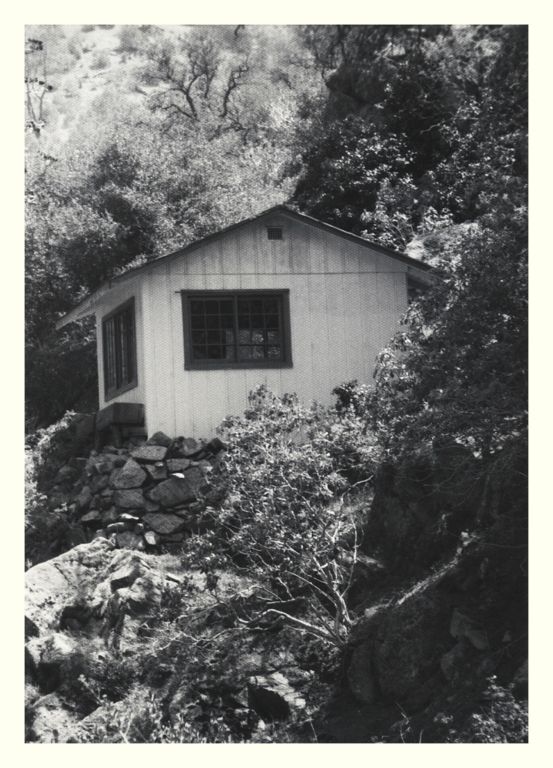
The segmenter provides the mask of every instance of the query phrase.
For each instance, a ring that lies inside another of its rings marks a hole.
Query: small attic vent
[[[282,240],[283,238],[282,227],[267,227],[267,236],[269,240]]]

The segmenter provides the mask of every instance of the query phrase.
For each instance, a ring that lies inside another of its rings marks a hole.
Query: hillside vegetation
[[[152,741],[380,741],[502,742],[527,740],[527,29],[515,26],[240,27],[33,28],[28,35],[27,273],[28,578],[35,608],[28,631],[29,735],[30,740]],[[412,302],[399,332],[377,359],[374,382],[336,382],[337,405],[330,409],[302,407],[294,397],[256,391],[246,414],[228,418],[220,434],[227,447],[214,458],[208,489],[198,486],[194,524],[182,541],[137,552],[118,548],[106,525],[140,526],[114,504],[113,522],[103,520],[119,481],[116,474],[136,445],[90,454],[85,442],[65,456],[58,441],[72,419],[54,425],[67,410],[95,410],[93,330],[82,322],[56,334],[54,321],[88,292],[119,271],[283,200],[345,229],[432,263],[435,284]],[[48,584],[53,561],[69,575],[83,567],[90,577],[82,596],[68,593],[50,615],[35,584]]]

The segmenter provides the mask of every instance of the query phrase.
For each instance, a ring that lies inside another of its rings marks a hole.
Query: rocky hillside
[[[242,533],[236,527],[226,545],[217,528],[238,505],[236,491],[223,469],[234,449],[217,440],[204,444],[157,434],[147,441],[134,438],[123,446],[91,451],[86,439],[86,420],[73,419],[73,427],[58,432],[37,475],[46,504],[41,515],[57,519],[38,548],[36,519],[30,527],[28,557],[35,562],[26,573],[26,614],[27,740],[46,742],[193,742],[212,741],[426,742],[525,741],[527,736],[526,554],[517,500],[499,496],[503,514],[469,535],[463,529],[474,501],[466,496],[466,508],[459,508],[459,489],[466,481],[459,472],[451,483],[450,453],[417,460],[417,467],[380,467],[373,491],[343,497],[361,513],[358,543],[340,544],[337,563],[355,557],[346,594],[350,629],[330,643],[320,606],[335,593],[318,583],[327,596],[317,605],[307,583],[283,596],[273,577],[270,594],[263,569],[252,568],[235,550]],[[433,523],[437,492],[443,517],[454,509],[457,516],[445,531]],[[213,540],[234,555],[223,561],[209,544]],[[278,526],[275,518],[273,549],[278,553]],[[258,455],[250,433],[251,457]]]

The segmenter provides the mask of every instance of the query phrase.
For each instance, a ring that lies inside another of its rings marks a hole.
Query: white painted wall
[[[170,435],[210,437],[225,416],[243,411],[249,390],[262,381],[277,393],[296,392],[306,403],[314,399],[324,403],[332,402],[331,390],[340,383],[354,378],[370,384],[376,356],[398,328],[398,320],[407,308],[406,264],[354,242],[279,214],[268,220],[258,220],[172,260],[154,264],[131,283],[122,283],[118,299],[102,306],[102,316],[134,294],[136,302],[139,386],[121,396],[120,400],[145,403],[148,434],[160,429]],[[289,289],[293,368],[273,369],[184,370],[184,344],[181,289]],[[266,225],[283,225],[283,241],[268,241]],[[99,349],[100,386],[103,390],[102,353]]]

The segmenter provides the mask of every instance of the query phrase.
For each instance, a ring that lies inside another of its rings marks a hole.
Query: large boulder
[[[151,479],[157,482],[167,479],[167,469],[164,462],[157,462],[154,464],[148,464],[144,466],[146,470]],[[171,460],[168,460],[168,466]]]
[[[350,663],[347,669],[347,678],[350,689],[356,699],[363,704],[373,704],[378,697],[378,689],[374,674],[372,667],[372,646],[367,642],[356,647],[353,652]]]
[[[153,463],[164,460],[167,453],[167,449],[165,446],[155,445],[144,445],[132,451],[131,455],[135,460],[146,463]]]
[[[114,488],[119,490],[126,489],[134,489],[139,488],[143,484],[147,477],[146,473],[137,462],[130,458],[119,471],[114,474],[111,483]]]
[[[30,693],[26,708],[28,740],[42,742],[72,742],[71,728],[89,712],[91,703],[80,690],[80,675],[94,682],[96,674],[109,674],[110,664],[124,658],[144,657],[151,645],[149,622],[158,615],[165,589],[179,584],[179,578],[173,575],[175,559],[165,555],[153,556],[126,549],[118,549],[108,540],[99,538],[30,569],[26,572],[25,623],[27,641],[25,651],[26,679]]]
[[[31,730],[32,740],[41,743],[66,743],[78,723],[79,717],[66,706],[66,702],[56,693],[51,693],[40,698],[32,705],[30,714],[32,722]]]
[[[26,574],[25,615],[41,635],[58,630],[63,617],[67,615],[69,607],[86,606],[91,616],[109,624],[114,617],[114,613],[135,612],[138,604],[146,611],[158,605],[164,577],[152,564],[152,557],[127,549],[116,549],[114,544],[105,538],[98,538],[89,543],[80,545],[58,557],[29,569]],[[139,600],[135,593],[121,590],[129,590],[140,579]],[[133,575],[121,582],[121,571],[127,572]],[[150,590],[149,603],[144,596],[144,589]]]
[[[247,684],[248,706],[253,710],[263,719],[267,721],[282,720],[286,719],[293,713],[303,710],[306,705],[305,699],[291,686],[287,678],[280,672],[275,672],[267,675],[255,676],[250,677]]]
[[[169,535],[174,534],[180,531],[184,528],[185,523],[181,517],[170,513],[146,513],[143,518],[144,521],[155,533],[163,535]]]
[[[116,539],[118,547],[134,550],[145,550],[145,543],[143,537],[135,532],[127,530],[125,531],[117,532]]]
[[[375,677],[379,688],[384,698],[390,701],[404,702],[416,707],[424,705],[435,688],[443,678],[440,663],[441,658],[451,645],[451,639],[448,632],[449,616],[449,606],[432,594],[416,595],[385,612],[379,624],[374,642],[373,661]]]
[[[187,478],[171,477],[170,478],[158,484],[149,494],[150,500],[161,505],[163,507],[171,507],[193,501],[197,498],[193,485],[189,482]]]
[[[108,574],[114,545],[105,539],[99,538],[88,544],[82,544],[49,561],[37,565],[28,570],[25,575],[25,614],[38,628],[39,632],[57,629],[62,614],[65,607],[90,600],[99,582]]]
[[[167,468],[170,473],[179,472],[183,472],[189,468],[191,463],[190,459],[182,458],[176,458],[172,459],[167,459]]]
[[[141,509],[145,507],[145,499],[140,489],[128,489],[124,490],[118,490],[114,492],[113,501],[116,507],[127,509]]]
[[[161,431],[158,431],[151,436],[146,442],[147,446],[153,445],[160,446],[168,448],[173,442],[171,438]]]

